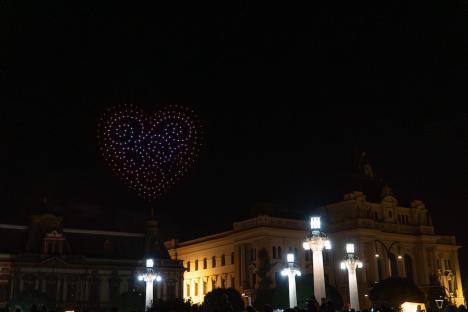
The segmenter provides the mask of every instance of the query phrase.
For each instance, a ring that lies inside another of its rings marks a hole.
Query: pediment
[[[46,259],[41,262],[42,265],[53,266],[68,266],[69,264],[65,261],[62,259],[58,257],[53,257]]]

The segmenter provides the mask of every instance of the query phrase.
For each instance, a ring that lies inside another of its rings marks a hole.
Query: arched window
[[[190,261],[187,261],[187,270],[189,273],[191,268],[190,267]]]
[[[396,258],[394,254],[392,253],[390,253],[389,256],[390,266],[391,272],[391,276],[398,276],[398,267]]]
[[[207,260],[205,257],[203,260],[203,269],[207,269]]]
[[[233,251],[231,254],[231,264],[234,264],[235,262],[235,255]]]
[[[378,214],[375,210],[374,215],[374,219],[377,220],[378,218]]]
[[[212,258],[212,268],[215,268],[216,266],[216,258],[214,255]]]
[[[276,259],[276,246],[273,246],[272,249],[272,258],[275,259]]]
[[[225,266],[225,256],[224,253],[221,257],[221,266]]]
[[[195,271],[198,271],[198,263],[199,263],[198,259],[196,260],[195,261]]]
[[[389,218],[392,218],[392,211],[389,210],[388,213]]]
[[[406,276],[408,279],[413,281],[413,272],[412,259],[410,255],[406,254],[404,257],[404,261],[405,267]]]
[[[277,259],[281,259],[282,257],[282,250],[280,246],[278,246],[277,251]]]
[[[382,267],[381,259],[380,258],[376,258],[377,262],[378,277],[379,281],[383,280],[383,276]]]

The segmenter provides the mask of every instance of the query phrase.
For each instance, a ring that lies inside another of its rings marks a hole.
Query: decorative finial
[[[394,194],[392,189],[391,189],[386,183],[382,189],[381,193],[381,197],[383,198],[387,196],[393,196]]]

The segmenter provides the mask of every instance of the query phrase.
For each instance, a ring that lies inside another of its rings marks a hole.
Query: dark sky
[[[206,143],[195,169],[175,190],[154,204],[165,237],[188,238],[228,228],[232,222],[247,216],[251,206],[257,202],[271,202],[300,213],[312,210],[321,204],[340,199],[349,189],[354,150],[367,150],[376,173],[392,186],[402,205],[407,205],[413,199],[422,199],[431,210],[438,232],[456,234],[461,244],[468,244],[466,229],[459,217],[468,207],[468,163],[466,92],[468,58],[466,5],[455,1],[400,1],[312,1],[305,7],[284,2],[279,5],[245,2],[211,5],[198,3],[143,7],[77,2],[69,7],[58,1],[39,2],[29,5],[5,1],[1,28],[5,35],[1,52],[2,102],[0,110],[0,136],[3,148],[0,165],[1,222],[24,222],[28,212],[40,206],[43,195],[60,209],[67,226],[92,227],[137,230],[146,216],[148,206],[120,183],[105,166],[97,147],[96,124],[102,112],[108,107],[124,103],[140,105],[150,110],[166,104],[183,104],[193,107],[205,125]]]

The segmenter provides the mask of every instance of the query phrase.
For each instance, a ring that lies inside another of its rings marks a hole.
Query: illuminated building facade
[[[429,213],[422,201],[413,201],[409,207],[400,206],[392,194],[384,194],[379,202],[370,202],[362,192],[354,192],[345,195],[343,201],[321,207],[320,211],[324,224],[324,229],[331,241],[333,249],[324,253],[325,280],[339,290],[345,301],[349,303],[348,274],[340,269],[340,263],[346,256],[346,243],[355,243],[357,255],[363,264],[363,268],[356,272],[359,292],[359,304],[361,308],[369,308],[370,302],[366,296],[371,284],[392,276],[406,277],[412,280],[423,290],[431,286],[431,279],[436,279],[445,287],[447,298],[458,305],[464,304],[463,292],[458,257],[458,247],[454,237],[435,234]],[[290,252],[295,254],[299,270],[305,274],[313,274],[311,251],[303,251],[302,244],[307,235],[308,225],[307,221],[271,217],[263,214],[257,217],[233,224],[233,230],[180,243],[174,240],[165,243],[172,258],[182,260],[185,267],[183,294],[186,299],[190,298],[195,302],[202,302],[205,294],[216,287],[233,287],[245,294],[254,294],[260,280],[255,272],[259,264],[257,253],[264,247],[268,252],[272,267],[271,274],[273,281],[278,277],[286,262],[286,254]]]
[[[33,214],[29,225],[16,225],[0,224],[0,306],[16,304],[21,306],[34,299],[38,303],[47,304],[49,309],[60,311],[73,309],[80,306],[81,310],[96,311],[109,311],[137,293],[144,292],[144,283],[138,282],[137,275],[145,271],[145,257],[154,258],[155,269],[162,278],[162,281],[154,284],[154,297],[163,299],[182,298],[182,288],[183,269],[181,261],[171,260],[158,234],[158,228],[156,220],[149,220],[146,225],[146,233],[131,233],[125,232],[62,228],[62,218],[52,213]]]

